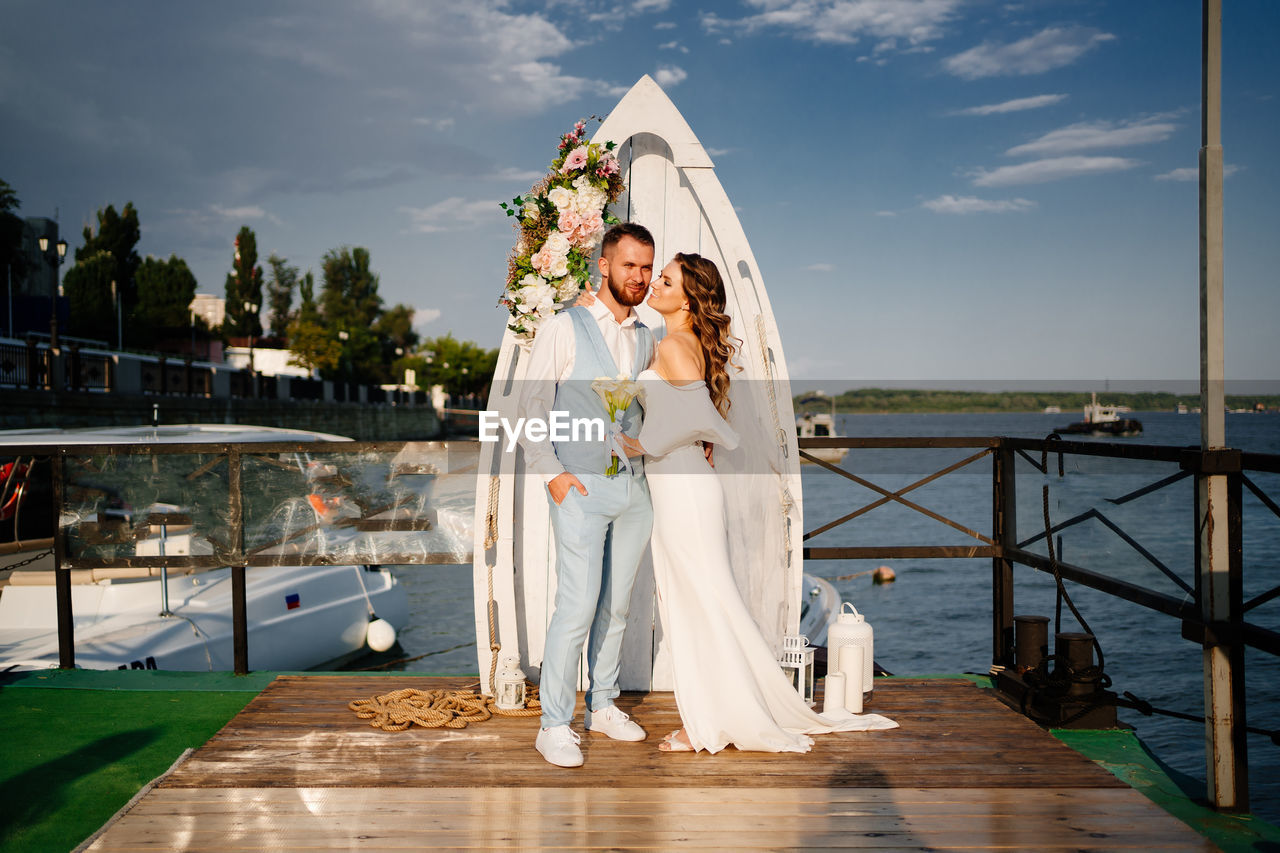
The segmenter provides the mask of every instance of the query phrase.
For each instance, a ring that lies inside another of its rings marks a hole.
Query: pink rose
[[[580,218],[577,212],[570,206],[561,211],[558,223],[558,230],[566,234],[570,234],[578,228],[580,224]]]

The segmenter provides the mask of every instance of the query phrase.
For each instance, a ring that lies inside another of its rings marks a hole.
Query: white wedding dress
[[[676,703],[687,736],[695,749],[716,753],[731,744],[742,750],[807,753],[814,742],[809,734],[895,728],[896,722],[875,714],[824,717],[811,710],[788,680],[741,598],[730,564],[728,536],[738,532],[726,530],[723,486],[697,442],[706,441],[727,450],[737,446],[738,436],[716,410],[703,381],[676,386],[649,368],[638,375],[644,389],[645,420],[638,438],[646,453],[645,469],[653,505],[652,555],[663,631],[670,642]]]

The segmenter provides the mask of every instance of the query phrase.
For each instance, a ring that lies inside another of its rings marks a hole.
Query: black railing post
[[[74,616],[72,604],[72,588],[70,570],[63,567],[65,556],[65,530],[60,523],[65,492],[65,467],[62,453],[57,453],[51,459],[55,527],[53,540],[53,555],[59,650],[59,668],[66,669],[75,669],[74,638]]]
[[[233,660],[235,674],[244,675],[248,673],[247,608],[244,546],[243,503],[241,474],[242,456],[238,446],[228,446],[229,515],[232,573]]]
[[[993,491],[992,498],[993,518],[992,537],[1000,551],[993,559],[992,568],[993,666],[1011,667],[1014,662],[1014,611],[1013,560],[1003,554],[1003,548],[1016,546],[1016,512],[1015,460],[1014,451],[1002,439],[993,453]]]

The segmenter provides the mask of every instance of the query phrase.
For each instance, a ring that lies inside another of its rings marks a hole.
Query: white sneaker
[[[624,741],[643,741],[647,735],[643,728],[629,718],[630,716],[612,704],[606,708],[588,713],[586,724],[588,730],[602,733],[613,739]]]
[[[536,748],[546,761],[559,767],[577,767],[585,763],[579,745],[581,737],[567,725],[562,725],[549,728],[540,729],[535,742]]]

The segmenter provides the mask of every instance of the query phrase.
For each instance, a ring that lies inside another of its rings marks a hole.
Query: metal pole
[[[1013,667],[1015,645],[1014,618],[1013,561],[1005,556],[995,556],[992,563],[993,666]],[[1015,487],[1014,474],[1015,459],[1013,451],[1002,444],[993,454],[993,539],[1002,548],[1016,545]]]
[[[1199,152],[1201,450],[1206,454],[1225,447],[1223,219],[1221,120],[1221,0],[1202,0],[1202,146]],[[1247,756],[1245,751],[1243,690],[1244,686],[1243,656],[1230,632],[1208,631],[1202,653],[1206,731],[1206,774],[1209,797],[1216,809],[1247,810]],[[1232,577],[1229,475],[1218,466],[1210,465],[1207,472],[1197,473],[1198,584],[1202,617],[1207,625],[1228,625],[1233,618]]]
[[[55,528],[54,533],[53,554],[59,650],[59,667],[65,669],[75,669],[74,642],[74,629],[70,570],[63,568],[65,553],[65,531],[60,522],[63,507],[65,466],[62,454],[55,454],[51,459],[53,486]]]
[[[243,526],[243,498],[241,488],[242,458],[238,448],[228,446],[228,464],[230,511],[229,515],[232,573],[233,660],[235,674],[242,675],[248,674],[247,608]]]

